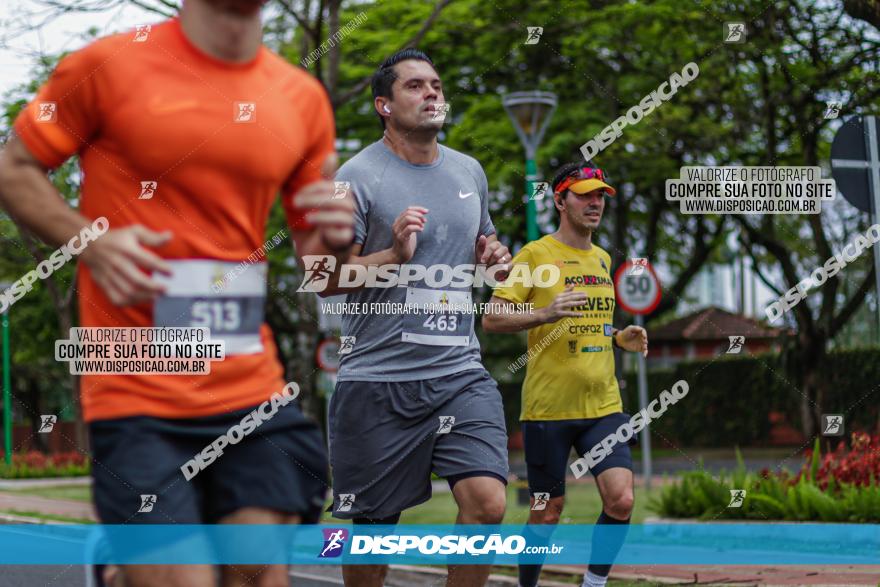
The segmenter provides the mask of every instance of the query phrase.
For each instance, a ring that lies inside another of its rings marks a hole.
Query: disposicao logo
[[[317,558],[335,558],[340,556],[344,550],[344,545],[349,535],[348,529],[338,529],[322,529],[324,536],[324,541],[322,549]]]

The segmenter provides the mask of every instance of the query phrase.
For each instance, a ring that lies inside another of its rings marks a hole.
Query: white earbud
[[[389,109],[387,104],[383,104],[383,109],[385,112],[390,114],[391,113],[390,109]]]

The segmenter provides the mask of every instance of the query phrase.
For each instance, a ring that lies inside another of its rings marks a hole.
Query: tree
[[[596,162],[608,172],[620,195],[611,202],[597,243],[610,252],[616,265],[628,256],[643,256],[664,269],[664,300],[651,319],[673,314],[692,280],[707,263],[720,262],[726,245],[734,239],[752,260],[767,286],[782,292],[806,272],[819,264],[861,227],[858,215],[844,206],[830,205],[821,217],[683,215],[665,199],[665,180],[678,177],[682,165],[819,165],[826,161],[832,123],[821,117],[825,99],[842,98],[849,113],[877,102],[877,32],[845,15],[857,4],[876,8],[877,2],[812,3],[806,0],[709,2],[599,0],[567,7],[555,3],[515,0],[493,3],[464,0],[354,2],[337,0],[272,0],[266,11],[266,43],[294,64],[314,54],[307,67],[325,83],[335,106],[338,136],[368,144],[381,136],[368,85],[375,66],[396,49],[416,45],[431,55],[441,75],[453,118],[440,139],[447,145],[476,157],[486,169],[492,195],[491,209],[500,237],[516,251],[525,241],[522,150],[500,102],[502,93],[539,88],[557,93],[559,105],[537,158],[545,180],[563,162],[581,159],[579,147],[691,61],[699,64],[700,75],[596,156]],[[864,303],[872,280],[867,257],[824,286],[819,300],[804,302],[792,315],[799,334],[791,341],[789,370],[783,376],[805,394],[804,426],[813,429],[824,392],[819,375],[826,345]],[[315,338],[313,300],[294,293],[300,277],[286,250],[272,253],[273,279],[269,318],[291,372],[310,374]],[[169,0],[79,0],[69,3],[41,0],[47,8],[92,10],[129,3],[166,16],[176,12],[177,3]],[[500,335],[483,336],[485,356],[500,367],[522,351],[522,339]],[[723,43],[723,22],[736,19],[748,23],[748,41],[740,46]],[[554,230],[554,213],[546,201],[538,203],[544,231]],[[540,43],[525,46],[526,26],[543,26]],[[277,209],[269,228],[270,234],[284,226]],[[296,333],[308,332],[303,343]]]
[[[871,24],[876,28],[880,28],[880,3],[875,0],[844,0],[843,5],[844,10],[853,18],[866,21]]]
[[[35,286],[36,290],[16,304],[10,314],[13,324],[11,344],[14,350],[14,365],[27,365],[16,377],[22,388],[30,390],[28,394],[16,394],[15,398],[27,414],[33,426],[39,423],[39,416],[45,409],[61,411],[62,415],[72,416],[76,423],[74,444],[86,447],[87,436],[82,417],[79,394],[79,377],[69,373],[66,363],[54,362],[54,339],[69,337],[70,330],[76,323],[75,285],[76,273],[75,263],[69,263]],[[6,280],[15,281],[47,259],[53,250],[41,243],[12,219],[6,218],[0,221],[0,238],[3,242],[4,257],[0,272]],[[57,58],[47,57],[41,59],[35,78],[7,96],[2,110],[4,123],[1,136],[4,144],[12,123],[28,99],[45,80],[57,63]],[[60,193],[72,206],[76,206],[82,177],[75,160],[70,160],[50,174],[50,179]],[[68,388],[61,399],[58,393],[58,383],[65,381]],[[11,235],[17,230],[19,234],[18,240]]]
[[[829,159],[830,122],[823,117],[824,97],[844,97],[847,113],[871,107],[880,96],[876,67],[880,50],[877,35],[869,35],[867,27],[847,19],[841,6],[815,4],[811,2],[791,1],[771,5],[755,30],[755,44],[742,45],[736,64],[744,83],[756,89],[752,104],[742,104],[742,128],[750,148],[741,151],[739,161],[745,165],[777,164],[818,166]],[[821,216],[764,216],[757,220],[740,215],[735,218],[741,230],[740,239],[751,256],[765,284],[780,295],[810,273],[866,226],[858,214],[844,207],[828,206]],[[827,389],[821,375],[829,340],[836,336],[863,303],[874,282],[874,271],[869,254],[830,280],[817,292],[791,310],[798,333],[789,350],[790,366],[788,374],[802,393],[802,428],[807,436],[816,433]],[[775,265],[788,285],[781,287],[767,277],[768,269]],[[854,284],[846,298],[839,293],[844,279]]]

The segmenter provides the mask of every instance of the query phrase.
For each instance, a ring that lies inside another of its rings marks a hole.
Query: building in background
[[[745,315],[733,313],[715,306],[710,306],[664,324],[649,329],[650,351],[648,358],[648,369],[667,369],[684,360],[712,359],[729,350],[731,336],[745,336],[744,345],[739,355],[751,355],[769,352],[779,352],[781,345],[780,336],[784,333],[783,329],[771,327],[760,321]]]
[[[698,273],[687,288],[678,308],[678,313],[686,313],[711,306],[715,306],[736,313],[760,319],[765,318],[764,307],[776,297],[757,277],[749,258],[737,257],[724,264],[706,264]]]

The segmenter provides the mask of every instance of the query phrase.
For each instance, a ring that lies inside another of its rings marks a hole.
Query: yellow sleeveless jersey
[[[533,354],[528,361],[523,388],[521,420],[538,421],[595,418],[622,411],[622,403],[615,374],[611,335],[615,296],[610,270],[611,260],[607,252],[594,245],[587,251],[568,246],[548,235],[523,247],[513,260],[513,264],[526,264],[532,270],[543,264],[556,265],[560,270],[560,280],[551,287],[526,286],[521,283],[501,284],[493,290],[495,296],[516,303],[531,303],[536,310],[550,305],[556,296],[564,291],[566,285],[574,284],[574,291],[587,293],[586,303],[573,309],[583,317],[564,317],[556,322],[535,327],[528,331],[528,347]]]

